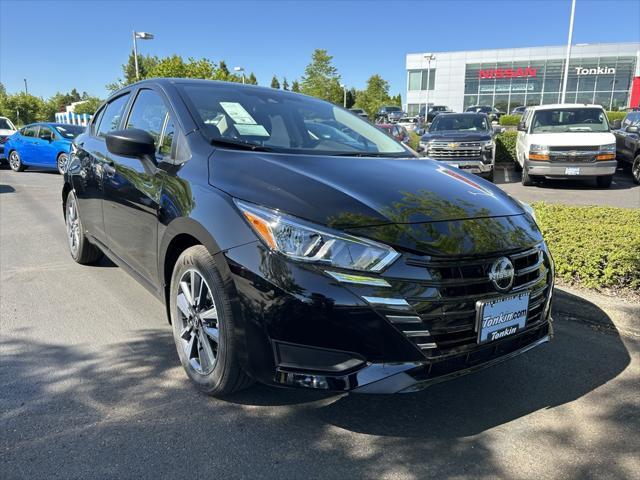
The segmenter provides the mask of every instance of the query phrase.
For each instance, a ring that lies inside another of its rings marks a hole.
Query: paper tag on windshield
[[[260,136],[269,137],[269,134],[265,128],[261,125],[256,124],[252,125],[240,124],[236,123],[234,126],[238,133],[243,136]]]
[[[242,105],[236,102],[220,102],[220,105],[236,124],[247,125],[256,125],[257,123],[250,114],[246,111]]]

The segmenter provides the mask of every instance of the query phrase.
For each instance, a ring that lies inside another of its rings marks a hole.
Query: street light
[[[146,32],[139,32],[133,31],[133,43],[134,57],[135,69],[136,79],[139,79],[139,67],[138,63],[137,44],[137,39],[146,40],[150,40],[154,39],[154,35],[150,33]]]
[[[427,76],[427,84],[426,88],[427,94],[426,93],[425,115],[424,121],[425,127],[428,122],[428,113],[429,97],[430,75],[430,64],[432,60],[435,60],[435,55],[430,53],[428,54],[424,54],[424,58],[428,61]]]
[[[572,0],[572,5],[571,10],[569,30],[566,56],[563,80],[561,103],[564,104],[566,99],[566,94],[568,79],[569,68],[569,64],[571,52],[571,47],[573,30],[575,9],[576,0]]]
[[[346,108],[346,85],[344,84],[340,84],[340,86],[343,90],[343,107]]]
[[[242,83],[245,84],[245,71],[244,67],[236,66],[235,68],[234,66],[234,71],[237,72],[242,72]]]

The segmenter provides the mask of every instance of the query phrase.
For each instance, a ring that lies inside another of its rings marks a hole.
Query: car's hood
[[[469,132],[450,130],[446,130],[444,131],[437,131],[424,134],[421,139],[424,143],[431,140],[442,141],[486,141],[492,138],[491,134],[487,132]]]
[[[272,208],[318,223],[341,229],[378,225],[401,224],[521,215],[523,211],[520,205],[492,184],[477,177],[428,159],[396,159],[294,155],[217,149],[210,157],[209,183],[236,198]]]
[[[529,135],[529,139],[530,144],[534,144],[550,146],[596,146],[615,143],[615,136],[609,132],[567,132],[565,133],[536,133]]]

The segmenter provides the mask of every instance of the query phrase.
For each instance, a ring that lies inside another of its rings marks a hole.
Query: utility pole
[[[24,82],[25,94],[28,94],[28,91],[27,80],[28,79],[24,78]]]
[[[572,3],[570,19],[568,39],[567,45],[565,65],[563,78],[563,82],[561,99],[561,103],[564,104],[566,101],[566,95],[568,79],[572,40],[576,0],[572,0]]]
[[[428,115],[429,97],[430,75],[430,64],[432,60],[435,60],[435,56],[432,54],[425,54],[424,58],[426,58],[428,62],[427,75],[426,97],[425,112],[425,116],[424,121],[425,127],[428,122]]]

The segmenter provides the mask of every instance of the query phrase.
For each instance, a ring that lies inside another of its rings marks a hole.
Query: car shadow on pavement
[[[581,323],[559,320],[554,341],[496,367],[435,386],[416,394],[335,396],[312,391],[280,389],[258,385],[224,399],[213,399],[197,392],[181,370],[169,328],[135,331],[130,340],[100,347],[96,331],[96,346],[69,345],[25,338],[30,332],[4,332],[0,342],[0,446],[4,459],[0,464],[0,478],[49,476],[50,471],[62,478],[133,478],[184,477],[186,461],[192,477],[217,472],[219,478],[377,478],[405,471],[418,478],[435,475],[441,478],[454,475],[507,477],[497,434],[509,423],[529,415],[527,422],[517,424],[517,437],[558,447],[574,444],[581,458],[565,461],[571,478],[586,477],[600,465],[597,451],[612,453],[633,451],[632,433],[638,431],[637,404],[597,390],[620,375],[630,363],[629,353],[613,326],[605,334]],[[588,444],[588,448],[578,442],[581,437],[575,432],[578,416],[558,425],[537,414],[573,402],[590,393],[598,407],[598,420],[617,433]],[[637,392],[637,378],[617,380],[625,392]],[[624,478],[623,466],[605,465],[611,478]],[[319,470],[306,472],[310,465]]]
[[[577,180],[563,179],[544,179],[533,186],[528,188],[536,188],[563,190],[627,190],[635,187],[631,175],[619,168],[614,175],[612,184],[606,189],[598,187],[594,179]],[[510,168],[508,175],[508,180],[505,176],[504,171],[500,171],[496,176],[495,184],[499,185],[502,184],[519,183],[521,180],[521,172],[517,172]]]
[[[0,184],[0,194],[5,193],[11,193],[15,192],[15,190],[12,186],[3,184]]]

